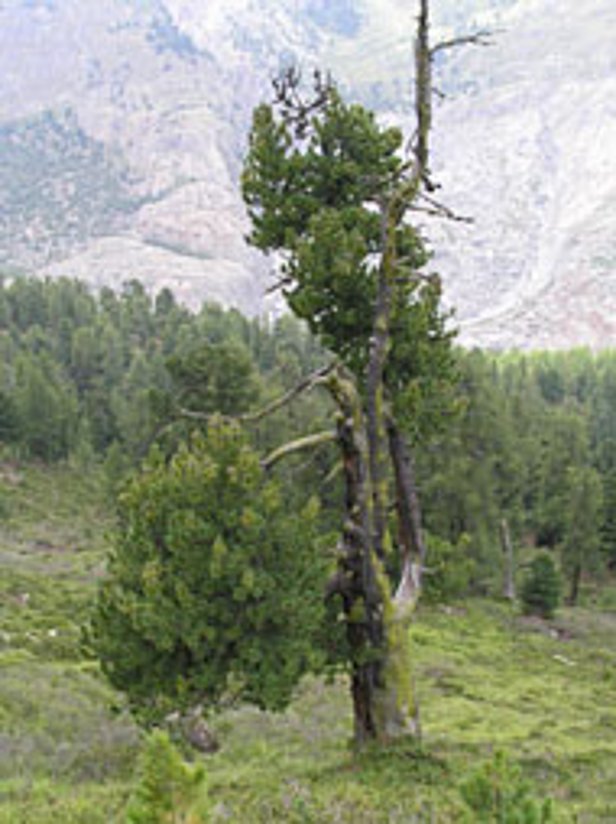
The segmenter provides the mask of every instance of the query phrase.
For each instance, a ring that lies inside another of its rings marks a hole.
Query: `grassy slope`
[[[472,766],[490,758],[495,750],[504,749],[517,761],[540,797],[550,796],[555,800],[556,820],[616,821],[616,705],[614,701],[616,614],[588,610],[566,611],[550,626],[518,617],[505,605],[477,601],[456,609],[424,611],[413,631],[424,738],[421,751],[403,747],[353,760],[345,746],[351,729],[346,692],[342,685],[326,687],[317,682],[305,686],[302,696],[285,717],[276,720],[245,709],[224,721],[226,746],[207,764],[211,799],[220,820],[253,820],[384,822],[417,820],[457,821],[464,817],[457,787]]]
[[[606,589],[603,609],[563,610],[551,625],[520,618],[506,606],[485,601],[423,611],[413,631],[424,735],[422,749],[405,746],[356,758],[347,749],[351,725],[346,687],[342,680],[328,686],[315,679],[304,684],[296,702],[283,716],[273,716],[245,707],[215,721],[224,746],[206,761],[208,821],[374,822],[463,820],[464,812],[458,789],[461,779],[496,749],[506,748],[541,795],[550,795],[557,801],[557,820],[616,821],[616,652],[616,598]],[[129,789],[137,735],[129,722],[109,710],[114,700],[91,663],[79,659],[79,628],[102,566],[109,518],[100,494],[97,474],[3,466],[0,473],[0,558],[3,570],[0,592],[0,822],[107,822],[122,819],[119,812]]]
[[[111,526],[97,471],[78,473],[67,468],[54,470],[5,464],[0,469],[0,680],[0,822],[107,822],[122,801],[121,782],[129,773],[135,754],[137,738],[133,726],[110,710],[114,697],[97,675],[95,666],[80,657],[80,628],[104,563],[106,530]]]

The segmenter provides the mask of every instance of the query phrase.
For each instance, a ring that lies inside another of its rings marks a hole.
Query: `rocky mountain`
[[[270,76],[291,62],[330,67],[346,93],[410,129],[414,0],[143,0],[0,0],[0,266],[4,271],[79,276],[97,285],[139,278],[156,289],[168,285],[188,304],[211,298],[252,313],[262,311],[270,264],[247,248],[242,238],[247,229],[237,183],[252,107],[267,93]],[[599,346],[616,342],[616,6],[608,0],[433,0],[434,37],[448,37],[481,27],[494,30],[493,46],[447,50],[438,64],[438,86],[445,96],[437,105],[433,167],[444,203],[473,218],[473,224],[431,222],[424,224],[465,342],[493,346],[564,346],[583,343]]]
[[[616,4],[602,0],[527,0],[511,8],[502,20],[504,31],[496,36],[493,49],[475,49],[454,60],[446,70],[460,79],[464,94],[452,95],[444,106],[435,132],[439,179],[450,203],[476,220],[471,229],[454,233],[452,227],[442,227],[435,246],[443,252],[442,268],[447,272],[452,302],[460,307],[465,339],[485,345],[556,346],[587,344],[597,347],[616,344]]]

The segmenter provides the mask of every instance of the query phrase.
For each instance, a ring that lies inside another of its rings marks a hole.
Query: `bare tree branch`
[[[304,392],[309,391],[318,385],[322,384],[335,367],[332,363],[310,374],[285,394],[274,400],[259,410],[238,416],[236,420],[245,423],[255,423],[289,403]]]
[[[420,212],[434,216],[448,219],[457,222],[471,224],[475,221],[471,217],[458,214],[451,209],[425,193],[421,192],[418,196],[429,205],[423,206],[416,203],[410,205],[410,211]]]
[[[273,294],[286,286],[292,283],[292,279],[286,276],[282,276],[274,283],[268,287],[267,286],[266,293],[268,295]]]
[[[193,420],[207,422],[212,418],[214,413],[206,413],[194,410],[191,410],[183,407],[179,407],[177,411],[181,417],[187,418]]]
[[[427,190],[432,191],[433,185],[430,179],[429,168],[429,138],[432,122],[432,57],[429,42],[429,5],[428,0],[420,0],[420,4],[415,45],[415,98],[416,136],[413,145],[413,153],[416,165],[416,174]]]
[[[305,391],[309,391],[316,386],[324,382],[326,377],[333,371],[334,365],[330,364],[310,374],[290,390],[258,410],[235,416],[221,416],[242,423],[256,423],[279,409],[290,402]],[[206,413],[181,407],[177,410],[180,416],[188,419],[205,422],[209,421],[215,414],[220,417],[219,413]]]
[[[290,455],[306,449],[317,447],[326,443],[331,443],[337,439],[337,435],[336,431],[330,430],[320,432],[311,434],[287,443],[279,447],[263,459],[261,463],[262,468],[266,471],[270,470],[274,465],[282,459]]]
[[[495,32],[491,30],[480,30],[480,31],[467,35],[462,36],[439,42],[430,48],[430,58],[433,59],[436,54],[442,51],[465,45],[472,45],[489,46],[493,45],[492,38]]]
[[[437,188],[431,178],[429,161],[430,157],[429,137],[432,125],[432,98],[440,93],[434,87],[432,75],[434,59],[439,52],[463,45],[491,45],[492,30],[481,30],[471,34],[453,38],[436,43],[433,47],[430,43],[430,15],[429,0],[420,0],[415,45],[415,112],[417,124],[416,131],[412,144],[412,149],[416,166],[416,173],[426,191],[431,192]]]
[[[313,76],[314,99],[308,101],[304,100],[300,94],[299,90],[301,86],[301,72],[297,66],[291,66],[280,73],[273,81],[275,100],[287,122],[294,127],[297,139],[303,139],[306,135],[311,116],[319,112],[331,98],[334,86],[330,73],[323,74],[319,69],[314,69]]]

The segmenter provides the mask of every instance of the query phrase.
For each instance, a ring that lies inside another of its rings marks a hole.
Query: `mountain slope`
[[[163,3],[104,1],[87,7],[73,0],[17,2],[4,5],[0,11],[0,71],[6,80],[0,92],[0,158],[8,176],[15,177],[14,134],[28,133],[29,165],[44,168],[51,187],[65,191],[67,179],[82,197],[39,198],[45,181],[31,175],[27,188],[36,206],[33,216],[24,215],[18,187],[4,191],[1,207],[6,250],[3,262],[15,268],[82,276],[97,284],[139,277],[154,286],[173,285],[184,300],[195,303],[207,296],[237,302],[246,310],[260,299],[259,264],[242,242],[243,224],[236,189],[241,136],[232,116],[234,104],[224,67],[177,28]],[[76,182],[70,156],[55,150],[46,123],[70,121],[73,134],[67,140],[88,142],[98,148],[98,166],[90,164],[89,177],[106,190],[104,200],[109,219],[75,233],[76,210],[94,210],[82,173]]]
[[[96,284],[138,277],[154,287],[170,286],[189,304],[210,297],[251,312],[262,311],[268,265],[243,244],[246,225],[237,184],[252,107],[266,94],[271,73],[290,62],[331,67],[346,93],[411,128],[413,3],[402,0],[239,0],[103,0],[93,5],[71,0],[6,0],[0,9],[0,262],[5,268],[81,276]],[[473,225],[428,223],[424,228],[437,252],[435,265],[443,273],[446,297],[457,308],[463,341],[496,347],[616,343],[616,228],[616,104],[616,8],[610,0],[433,0],[435,38],[487,26],[495,30],[492,48],[463,48],[446,52],[437,67],[438,86],[447,96],[437,104],[432,165],[443,201],[474,220]]]
[[[443,267],[449,276],[451,298],[466,318],[465,339],[484,344],[501,345],[565,346],[582,342],[597,346],[616,343],[616,156],[612,148],[616,145],[616,6],[599,0],[588,0],[584,4],[557,0],[550,2],[526,2],[506,20],[507,30],[495,37],[495,47],[460,55],[448,71],[476,79],[471,89],[442,107],[435,134],[439,176],[447,197],[460,209],[476,218],[471,230],[459,231],[451,244],[441,241],[438,248],[448,248]]]

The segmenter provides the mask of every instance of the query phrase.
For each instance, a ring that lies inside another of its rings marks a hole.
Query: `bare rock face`
[[[413,4],[405,0],[132,0],[5,0],[0,8],[0,266],[4,271],[79,276],[98,286],[140,278],[155,291],[167,285],[190,306],[210,298],[254,314],[262,311],[270,265],[245,245],[246,220],[239,193],[238,178],[253,106],[267,94],[272,73],[291,62],[330,67],[346,93],[411,130]],[[462,342],[486,346],[606,346],[616,341],[616,4],[604,0],[433,0],[433,37],[451,37],[478,28],[494,29],[493,47],[446,51],[436,67],[437,84],[446,97],[436,104],[432,166],[444,203],[474,220],[471,225],[425,222],[424,230],[435,250],[435,268],[442,272],[447,302],[456,307]]]
[[[563,347],[584,343],[596,347],[616,344],[616,35],[616,5],[598,0],[576,3],[568,0],[517,3],[502,20],[504,31],[494,38],[494,47],[457,55],[444,70],[449,77],[474,78],[473,85],[441,107],[435,134],[436,173],[443,185],[444,196],[476,221],[470,229],[442,229],[434,235],[435,245],[442,253],[442,268],[448,278],[450,301],[459,307],[463,341],[486,346]]]
[[[73,0],[11,0],[0,7],[0,180],[1,186],[0,263],[6,270],[81,277],[97,285],[118,285],[137,276],[154,289],[171,286],[186,303],[196,305],[206,298],[238,306],[248,312],[260,311],[265,263],[242,241],[247,228],[238,193],[237,181],[250,110],[259,93],[255,88],[244,94],[234,79],[237,62],[227,65],[210,51],[215,32],[201,45],[179,27],[164,3],[105,0],[92,5]]]

